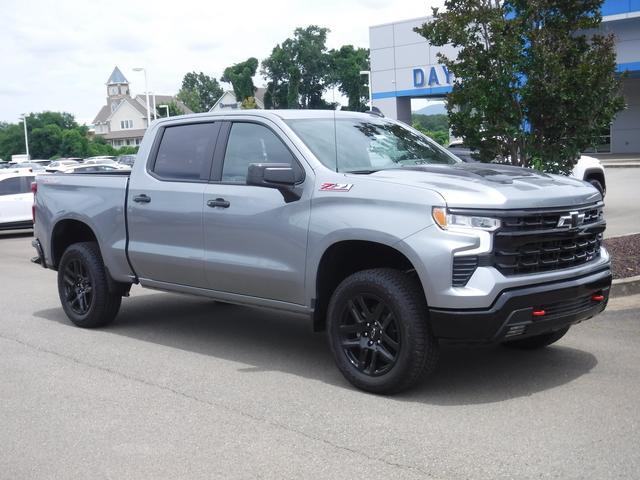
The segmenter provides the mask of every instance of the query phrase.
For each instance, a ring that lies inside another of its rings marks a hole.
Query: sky
[[[179,90],[184,73],[200,71],[219,79],[226,67],[253,56],[261,60],[267,57],[274,46],[292,35],[295,28],[314,24],[329,28],[327,47],[334,48],[347,44],[368,48],[368,26],[430,15],[432,7],[441,7],[445,0],[323,0],[319,1],[285,0],[221,2],[210,0],[152,1],[0,0],[2,27],[0,31],[0,121],[16,123],[21,114],[48,110],[71,112],[80,123],[90,124],[102,105],[106,103],[106,81],[116,64],[128,79],[133,94],[144,93],[144,73],[132,71],[136,67],[145,67],[148,74],[149,90],[161,94],[175,94]],[[266,83],[258,76],[255,81],[257,87]]]

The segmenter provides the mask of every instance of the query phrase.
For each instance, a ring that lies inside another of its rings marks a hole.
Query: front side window
[[[253,163],[285,163],[293,166],[294,161],[293,156],[281,140],[267,127],[252,123],[234,123],[230,131],[223,164],[222,178],[223,182],[245,183],[249,165]]]
[[[426,137],[400,125],[383,119],[349,118],[334,118],[295,119],[288,120],[287,123],[321,162],[327,167],[338,172],[367,172],[399,167],[426,164],[459,164],[459,160]]]
[[[0,196],[13,195],[23,193],[23,185],[21,177],[15,177],[11,178],[8,178],[0,181]]]
[[[166,179],[185,180],[205,180],[209,178],[209,172],[216,135],[217,124],[212,123],[179,125],[165,128],[158,150],[153,168],[155,174]]]

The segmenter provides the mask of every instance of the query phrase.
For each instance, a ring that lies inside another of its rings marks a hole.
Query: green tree
[[[220,80],[231,84],[237,101],[241,102],[250,97],[254,97],[256,88],[253,83],[253,77],[256,73],[259,63],[258,59],[251,57],[243,62],[238,63],[226,68]]]
[[[412,126],[417,130],[426,135],[435,141],[439,144],[444,146],[448,145],[449,141],[449,134],[448,130],[431,130],[426,128],[421,124],[414,121]]]
[[[448,131],[449,127],[449,120],[447,114],[437,114],[429,115],[413,113],[412,116],[412,122],[419,125],[423,128],[427,130],[439,130]]]
[[[56,123],[47,124],[42,127],[34,128],[29,135],[29,144],[31,157],[36,158],[47,159],[59,152],[61,145],[63,133],[64,130]],[[76,130],[72,128],[71,130]]]
[[[186,73],[183,79],[181,88],[176,97],[179,100],[185,104],[188,108],[197,113],[208,111],[223,94],[223,90],[216,79],[207,75],[202,72],[198,73],[194,72]]]
[[[169,116],[185,115],[185,112],[181,106],[174,100],[172,100],[166,104],[169,110]],[[164,107],[156,106],[156,113],[159,118],[166,117],[167,115],[167,109]]]
[[[271,55],[262,62],[261,74],[268,80],[265,102],[266,108],[326,108],[331,106],[321,97],[332,81],[330,57],[326,45],[326,39],[329,29],[311,25],[307,27],[295,29],[293,38],[289,38],[273,49]]]
[[[86,157],[89,150],[89,142],[86,136],[82,134],[79,129],[70,129],[62,131],[60,147],[59,148],[59,153],[64,157]]]
[[[255,98],[255,97],[251,96],[250,97],[246,97],[241,103],[241,108],[244,109],[254,109],[258,108]]]
[[[504,154],[512,163],[524,166],[535,165],[549,171],[566,172],[572,168],[581,151],[592,145],[624,105],[619,80],[615,75],[615,56],[613,36],[592,33],[601,23],[600,0],[446,0],[444,12],[433,9],[434,20],[415,30],[435,46],[450,44],[459,49],[455,59],[439,55],[440,60],[457,79],[447,99],[447,106],[453,135],[463,137],[470,147],[478,149],[481,159],[488,160]]]
[[[369,50],[364,48],[355,48],[351,45],[344,45],[339,49],[329,51],[330,61],[330,66],[333,83],[337,85],[341,93],[348,97],[348,105],[347,109],[353,111],[365,111],[368,98],[368,81],[366,76],[359,73],[363,70],[369,70]]]
[[[25,154],[25,146],[23,128],[22,124],[16,124],[0,123],[0,158],[6,161],[10,161],[13,154]]]

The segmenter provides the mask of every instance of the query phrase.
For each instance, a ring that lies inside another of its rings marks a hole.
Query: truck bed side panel
[[[47,264],[52,265],[52,236],[55,226],[63,220],[77,220],[89,226],[97,239],[104,262],[113,278],[118,281],[131,281],[133,275],[126,257],[126,235],[125,212],[126,191],[129,177],[120,175],[90,174],[55,174],[37,176],[38,189],[36,197],[36,214],[35,235],[41,242]]]

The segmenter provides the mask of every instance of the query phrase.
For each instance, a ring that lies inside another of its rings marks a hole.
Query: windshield
[[[333,170],[341,172],[350,172],[367,173],[380,170],[414,165],[431,164],[455,164],[461,161],[426,137],[400,125],[380,118],[337,118],[322,118],[320,119],[294,119],[285,121],[324,165]]]

